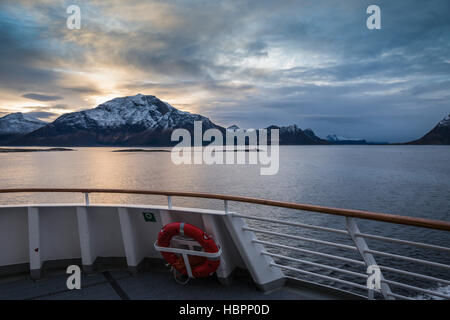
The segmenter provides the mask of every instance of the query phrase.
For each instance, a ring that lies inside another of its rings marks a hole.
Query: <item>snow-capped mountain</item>
[[[178,142],[171,142],[171,132],[178,128],[184,128],[193,133],[194,121],[202,121],[203,129],[216,128],[223,131],[222,127],[216,125],[204,116],[181,111],[154,96],[138,94],[139,95],[117,98],[106,102],[93,109],[65,114],[46,126],[18,140],[19,145],[79,146],[108,145],[140,146],[149,145],[173,145]]]
[[[46,125],[47,123],[37,119],[28,116],[19,112],[17,113],[12,113],[0,118],[0,143],[7,143],[24,135],[34,131]]]
[[[316,136],[314,132],[309,128],[304,130],[300,129],[297,125],[293,124],[288,126],[280,126],[272,125],[266,128],[269,131],[267,132],[268,138],[268,142],[270,145],[270,140],[271,134],[270,130],[275,129],[279,129],[279,145],[299,145],[328,144],[328,142]],[[243,130],[245,132],[249,132],[254,129],[240,129],[237,125],[233,125],[229,127],[228,126],[227,131],[234,132],[239,130]],[[256,130],[259,139],[259,135],[258,130]]]
[[[367,144],[367,142],[365,139],[357,138],[349,138],[341,136],[338,136],[334,134],[332,135],[328,135],[326,138],[326,140],[334,144]]]
[[[84,111],[66,114],[58,118],[53,124],[58,125],[71,126],[79,128],[90,129],[104,128],[105,129],[117,128],[125,126],[136,126],[153,130],[159,130],[181,128],[193,123],[193,121],[201,121],[206,122],[207,128],[216,126],[208,119],[199,115],[181,111],[173,107],[169,104],[160,100],[155,96],[139,94],[135,96],[116,98],[100,105],[96,108]]]
[[[449,114],[437,124],[434,128],[421,138],[417,140],[411,142],[408,144],[429,144],[446,145],[450,145],[450,114]]]
[[[441,127],[450,127],[450,114],[448,115],[442,120],[438,123],[438,126]]]
[[[0,118],[0,134],[25,134],[33,131],[40,128],[47,124],[46,122],[30,117],[19,112],[15,113],[12,113]]]
[[[283,126],[281,127],[273,125],[268,127],[267,129],[279,129],[279,134],[280,142],[279,140],[280,145],[303,145],[326,144],[330,143],[318,137],[315,134],[311,129],[302,130],[298,126],[294,124],[295,125]]]
[[[215,124],[204,116],[181,111],[154,96],[138,94],[139,95],[118,98],[108,101],[92,109],[62,115],[53,122],[42,127],[15,140],[10,144],[28,146],[36,146],[40,145],[51,146],[171,146],[179,143],[170,141],[173,130],[180,128],[187,129],[193,137],[194,121],[202,121],[203,131],[212,128],[219,129],[224,135],[227,129]],[[280,144],[294,145],[299,144],[330,144],[325,140],[318,138],[310,128],[304,131],[294,125],[285,127],[271,126],[266,129],[280,129]],[[230,130],[240,129],[236,126],[230,126]]]

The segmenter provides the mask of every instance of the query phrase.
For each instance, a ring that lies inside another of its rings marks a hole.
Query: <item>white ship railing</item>
[[[376,250],[370,249],[366,241],[368,239],[415,247],[423,249],[440,251],[449,254],[450,248],[431,244],[364,233],[360,232],[357,224],[356,219],[364,219],[394,224],[418,227],[444,231],[445,236],[449,236],[450,222],[355,210],[351,210],[247,197],[191,192],[157,191],[106,189],[2,189],[0,193],[56,192],[75,193],[84,193],[86,206],[90,204],[89,193],[99,193],[153,195],[167,196],[168,208],[172,210],[172,196],[224,200],[224,214],[247,220],[259,221],[277,225],[283,225],[303,229],[308,229],[338,234],[348,237],[352,241],[353,245],[339,243],[252,227],[244,225],[241,232],[252,232],[258,235],[267,235],[272,237],[312,243],[323,246],[337,248],[341,251],[349,251],[358,254],[361,260],[283,244],[278,242],[255,238],[253,242],[262,245],[264,249],[259,253],[291,264],[290,265],[282,262],[273,262],[269,265],[275,268],[340,284],[367,292],[367,298],[371,299],[375,298],[375,292],[367,287],[366,282],[369,276],[367,273],[357,272],[336,267],[270,251],[271,248],[313,256],[342,261],[360,267],[378,266],[383,271],[399,274],[405,276],[433,282],[437,284],[450,285],[450,280],[400,269],[385,265],[378,265],[374,256],[381,256],[427,266],[444,270],[450,270],[450,266],[443,263]],[[306,224],[297,222],[229,212],[229,201],[248,203],[342,216],[346,221],[346,230]],[[394,292],[399,288],[433,297],[450,299],[447,294],[387,279],[382,272],[381,277],[381,288],[378,292],[385,299],[402,299],[411,300],[415,297]],[[349,276],[352,280],[360,279],[364,282],[355,282],[309,270],[305,267],[294,267],[292,264],[298,265],[309,266]]]
[[[357,238],[354,246],[309,238],[288,234],[249,227],[244,227],[242,230],[284,238],[305,241],[352,251],[359,252],[363,260],[357,260],[345,257],[279,244],[280,243],[258,240],[253,241],[266,246],[328,258],[347,262],[362,266],[370,266],[365,260],[372,260],[372,264],[377,265],[373,255],[385,256],[410,262],[423,264],[434,267],[450,270],[450,266],[445,264],[378,251],[369,249],[363,238],[373,238],[380,240],[442,251],[450,254],[450,249],[445,247],[404,240],[371,235],[353,231],[356,226],[356,221],[352,218],[346,218],[347,222],[348,230],[343,230],[327,228],[274,219],[270,219],[239,214],[231,214],[234,216],[243,218],[293,226],[343,234]],[[442,293],[425,289],[386,279],[381,279],[381,293],[387,299],[392,297],[403,299],[412,299],[409,297],[391,292],[391,287],[398,287],[426,294],[426,295],[449,299],[450,296]],[[300,264],[313,266],[328,270],[350,275],[355,278],[367,279],[368,275],[363,273],[359,273],[305,260],[293,258],[288,256],[263,251],[262,254],[288,261],[295,262]],[[327,276],[301,269],[276,263],[271,266],[332,281],[363,290],[367,290],[367,286],[354,282],[347,281],[334,277]],[[450,285],[450,281],[439,278],[402,270],[382,265],[378,265],[381,270],[397,273],[410,277],[414,277],[447,285]]]

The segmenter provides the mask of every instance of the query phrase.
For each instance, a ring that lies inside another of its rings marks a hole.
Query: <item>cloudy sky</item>
[[[36,0],[32,1],[0,0],[0,115],[18,111],[29,113],[42,119],[51,120],[63,113],[91,108],[114,97],[138,94],[152,94],[180,109],[203,114],[216,123],[227,126],[233,124],[248,128],[263,127],[273,124],[285,125],[295,123],[302,128],[311,128],[322,137],[331,134],[365,138],[374,141],[404,141],[418,138],[430,129],[450,111],[450,1],[446,0],[374,0],[318,1],[304,0],[226,0],[151,0],[75,1]],[[381,30],[370,30],[366,28],[367,8],[372,3],[381,7]],[[76,3],[81,9],[81,30],[70,30],[66,27],[67,7]]]

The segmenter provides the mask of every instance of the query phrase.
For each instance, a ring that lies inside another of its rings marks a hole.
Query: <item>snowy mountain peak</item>
[[[174,108],[168,104],[162,101],[156,97],[152,95],[146,95],[138,94],[134,96],[129,96],[116,98],[106,102],[98,106],[98,108],[109,109],[115,108],[134,107],[152,107],[156,109],[161,113],[164,114]]]
[[[357,138],[350,138],[342,136],[338,136],[334,134],[332,135],[328,135],[326,138],[327,140],[332,142],[347,141],[361,141],[365,139]]]
[[[23,114],[21,112],[17,112],[15,113],[11,113],[1,118],[3,120],[23,120],[24,118]]]
[[[147,129],[169,129],[177,127],[182,127],[182,124],[187,121],[192,122],[195,120],[210,122],[207,118],[201,116],[178,110],[169,104],[152,95],[148,95],[136,94],[138,95],[116,98],[101,104],[97,107],[93,109],[63,115],[54,122],[57,125],[65,125],[71,127],[86,128],[84,129],[95,128],[116,128],[124,126],[138,126]]]
[[[223,130],[223,128],[214,124],[207,118],[200,115],[181,111],[152,95],[145,95],[139,94],[134,96],[119,97],[103,103],[92,109],[65,114],[61,116],[50,124],[15,141],[19,145],[50,145],[54,146],[69,145],[73,146],[114,145],[132,146],[155,145],[173,145],[176,143],[171,140],[171,134],[175,129],[182,128],[193,132],[195,121],[201,121],[204,130],[212,128]]]
[[[0,135],[24,134],[29,133],[42,127],[46,125],[46,122],[40,121],[42,120],[35,119],[25,114],[25,115],[19,112],[15,113],[12,113],[0,118]]]
[[[443,119],[431,130],[429,132],[419,139],[408,143],[409,144],[429,144],[446,145],[450,145],[450,114]]]
[[[45,125],[45,122],[30,116],[26,114],[24,114],[20,112],[15,112],[17,113],[11,113],[7,115],[0,119],[12,121],[29,121],[39,123],[44,123]]]
[[[328,135],[325,139],[333,144],[367,144],[367,142],[365,139],[359,138],[350,138],[342,136],[338,136],[334,134],[332,135]]]
[[[450,114],[448,115],[444,118],[444,119],[439,122],[438,126],[450,127]]]

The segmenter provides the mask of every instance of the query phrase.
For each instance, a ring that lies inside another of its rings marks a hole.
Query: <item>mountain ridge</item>
[[[194,121],[202,121],[203,129],[216,128],[223,131],[221,127],[214,124],[206,117],[179,110],[153,96],[139,94],[134,96],[116,98],[101,104],[95,108],[62,115],[53,122],[41,128],[18,139],[15,143],[19,145],[78,146],[140,146],[151,145],[157,146],[172,145],[170,139],[172,131],[179,128],[193,130]]]
[[[182,111],[159,99],[155,96],[138,94],[134,96],[119,97],[101,104],[94,108],[62,115],[51,123],[47,124],[12,141],[13,146],[53,146],[57,147],[94,146],[124,146],[128,147],[151,146],[172,146],[178,143],[170,141],[173,130],[181,128],[186,129],[193,135],[195,121],[201,121],[203,131],[213,128],[218,130],[225,134],[227,129],[214,123],[208,118],[201,115]],[[304,131],[294,125],[285,127],[271,126],[267,128],[280,128],[280,144],[328,144],[324,139],[318,138],[310,128]]]
[[[46,125],[47,123],[43,121],[27,116],[20,112],[8,114],[0,118],[0,143],[5,144],[15,140],[24,135],[32,132]]]
[[[337,136],[336,134],[331,134],[333,135],[328,135],[326,138],[326,140],[333,144],[349,144],[353,145],[364,144],[368,144],[366,140],[365,139],[355,138],[349,138],[341,136]]]
[[[436,126],[423,136],[416,140],[407,143],[405,144],[422,145],[450,145],[450,113],[440,121]]]
[[[330,144],[326,140],[322,139],[315,135],[313,131],[310,129],[301,130],[298,126],[294,124],[295,125],[291,125],[283,127],[272,125],[266,128],[267,130],[275,129],[279,129],[279,145],[315,145]],[[268,135],[270,138],[270,130]]]
[[[225,128],[212,122],[208,117],[179,110],[165,102],[152,95],[138,94],[134,96],[118,97],[101,104],[94,108],[81,111],[63,114],[50,124],[30,117],[21,113],[12,113],[0,118],[0,145],[11,146],[47,146],[64,147],[87,146],[121,146],[128,147],[151,146],[172,146],[178,143],[170,141],[173,130],[181,128],[187,130],[193,135],[194,121],[201,121],[203,131],[213,128],[217,129],[224,134],[228,131],[237,131],[239,127],[235,125]],[[320,138],[310,129],[301,130],[296,124],[286,126],[271,125],[265,129],[279,129],[279,145],[316,145],[339,144],[372,144],[363,139],[351,139],[330,135],[325,139]],[[431,130],[421,138],[404,144],[450,144],[450,114],[443,119]]]

